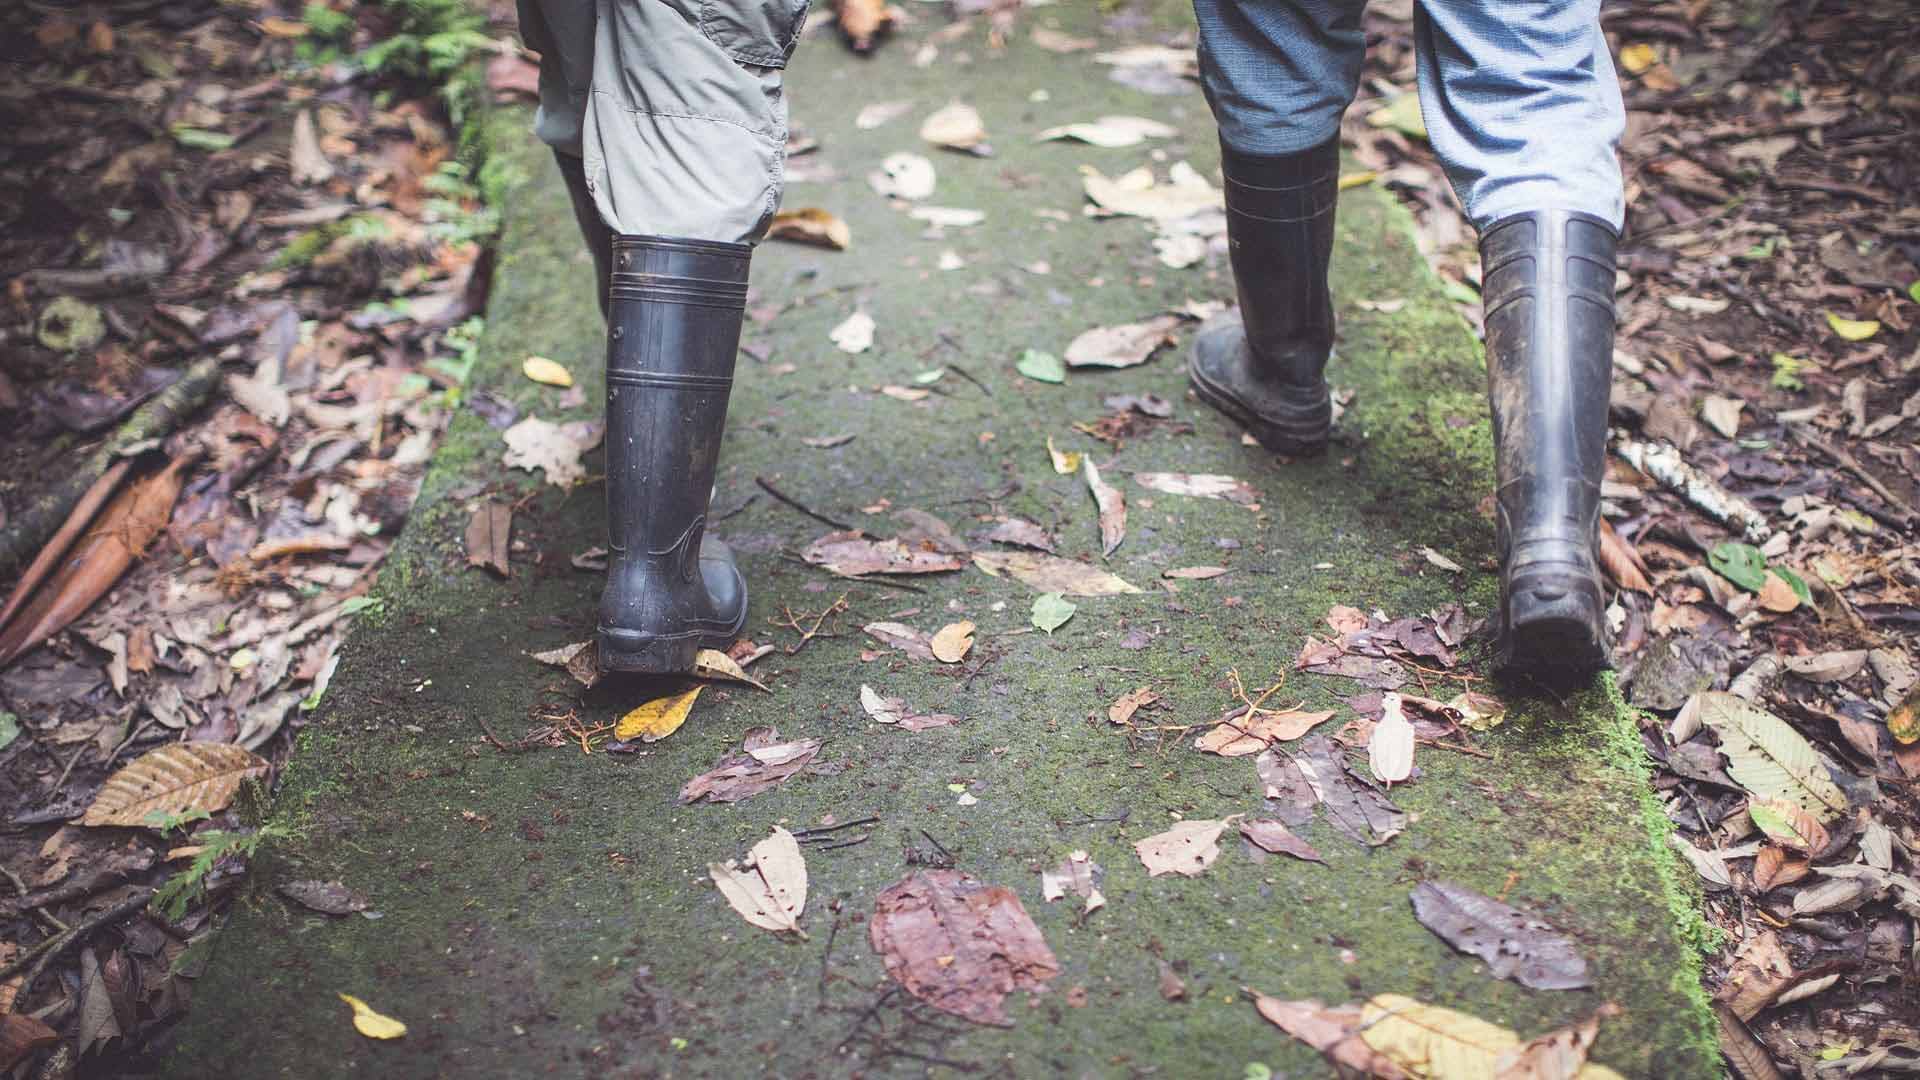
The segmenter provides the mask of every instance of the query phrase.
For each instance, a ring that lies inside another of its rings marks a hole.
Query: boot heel
[[[597,631],[598,662],[603,670],[645,674],[684,674],[692,671],[701,642],[697,637],[688,636],[668,638],[602,627]]]
[[[1537,672],[1582,674],[1607,665],[1608,653],[1604,627],[1604,603],[1601,585],[1593,573],[1566,566],[1515,575],[1507,585],[1500,650],[1502,665]]]

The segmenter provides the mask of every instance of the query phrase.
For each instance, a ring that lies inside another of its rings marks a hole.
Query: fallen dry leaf
[[[1121,695],[1108,708],[1108,718],[1111,723],[1123,725],[1129,723],[1133,715],[1141,708],[1156,703],[1161,697],[1149,687],[1140,687]]]
[[[1304,736],[1315,726],[1333,717],[1334,711],[1281,710],[1277,711],[1262,709],[1251,719],[1246,719],[1244,704],[1228,713],[1216,726],[1196,740],[1194,749],[1227,757],[1236,757],[1258,754],[1276,742],[1287,742]]]
[[[1081,166],[1084,192],[1091,201],[1110,213],[1142,217],[1157,221],[1172,221],[1204,211],[1220,211],[1224,205],[1222,193],[1183,160],[1172,167],[1169,182],[1157,182],[1150,168],[1143,166],[1111,180],[1091,166]]]
[[[749,675],[739,663],[726,653],[716,649],[701,649],[696,653],[693,674],[697,678],[726,680],[742,683],[767,692],[771,692],[767,686]]]
[[[568,369],[557,362],[545,357],[534,355],[526,358],[522,365],[523,374],[530,380],[543,384],[564,388],[573,386],[574,381]]]
[[[390,1040],[404,1036],[407,1032],[407,1026],[398,1020],[375,1011],[364,1001],[354,996],[338,992],[337,997],[352,1008],[352,1023],[357,1031],[368,1038]]]
[[[1284,1001],[1250,991],[1261,1015],[1289,1034],[1320,1051],[1336,1068],[1383,1080],[1622,1080],[1614,1070],[1585,1061],[1601,1020],[1620,1014],[1617,1005],[1604,1004],[1585,1020],[1525,1042],[1511,1030],[1470,1015],[1396,994],[1379,994],[1363,1004],[1329,1007],[1316,1000]]]
[[[983,147],[988,133],[978,112],[973,106],[955,102],[936,111],[923,122],[919,132],[921,138],[928,143],[945,148],[963,151],[975,151]]]
[[[696,686],[684,692],[643,703],[626,713],[616,724],[615,737],[623,741],[639,738],[644,742],[651,743],[668,737],[684,724],[704,686]]]
[[[1421,882],[1412,890],[1411,901],[1416,917],[1427,928],[1460,951],[1482,958],[1495,978],[1509,978],[1527,987],[1542,990],[1578,989],[1592,984],[1587,968],[1572,939],[1549,924],[1511,906],[1460,885],[1442,881]]]
[[[1142,322],[1090,329],[1077,336],[1066,348],[1063,358],[1069,367],[1090,367],[1126,368],[1145,363],[1158,349],[1175,343],[1174,329],[1182,322],[1178,316],[1162,315]]]
[[[487,569],[505,578],[510,576],[509,543],[513,517],[511,505],[489,499],[476,508],[469,520],[464,536],[467,565]]]
[[[1111,556],[1124,539],[1126,530],[1126,508],[1124,498],[1120,491],[1103,480],[1093,460],[1089,457],[1082,461],[1083,476],[1096,504],[1102,542],[1103,556]]]
[[[893,622],[875,622],[864,626],[862,631],[886,645],[907,653],[912,658],[925,661],[935,660],[930,636],[907,625]]]
[[[982,538],[990,542],[1031,548],[1050,553],[1055,551],[1055,541],[1046,531],[1034,522],[1016,518],[1002,521],[984,534]]]
[[[960,570],[967,561],[958,554],[935,550],[913,549],[897,540],[870,540],[858,531],[832,532],[819,538],[802,551],[803,560],[840,576],[854,577],[870,574],[919,574]]]
[[[1017,896],[1009,889],[983,883],[962,872],[948,869],[918,872],[888,887],[877,897],[869,928],[870,941],[890,977],[917,998],[934,1007],[976,1023],[1007,1027],[1013,1026],[1003,1007],[1006,996],[1018,990],[1038,990],[1059,973],[1059,964]]]
[[[1092,597],[1140,592],[1138,588],[1103,570],[1075,561],[1039,552],[976,552],[973,557],[974,566],[993,576],[1009,576],[1043,593],[1058,593],[1071,596]]]
[[[818,739],[782,740],[777,729],[770,727],[757,727],[747,730],[739,750],[730,752],[707,771],[689,780],[679,792],[679,803],[690,804],[704,800],[716,803],[740,802],[771,789],[796,775],[814,759],[823,743]]]
[[[771,240],[780,240],[838,250],[847,250],[851,243],[851,230],[845,221],[828,211],[817,207],[778,211],[765,237]]]
[[[1168,830],[1134,842],[1133,847],[1151,877],[1172,873],[1184,876],[1197,876],[1210,866],[1219,855],[1218,838],[1227,826],[1237,819],[1237,815],[1223,820],[1199,820],[1181,821]]]
[[[1400,694],[1389,692],[1382,696],[1383,712],[1368,741],[1369,767],[1375,778],[1389,785],[1406,780],[1411,774],[1415,750],[1415,730],[1403,712]]]
[[[870,51],[878,41],[895,23],[897,16],[893,8],[883,0],[834,0],[832,8],[836,22],[854,52],[863,53]]]
[[[936,187],[937,175],[933,163],[923,156],[904,151],[891,154],[884,158],[879,169],[868,175],[869,186],[882,196],[912,201],[926,199],[932,195]]]
[[[856,311],[832,330],[829,335],[836,347],[849,354],[858,354],[870,349],[873,343],[876,325],[872,317],[864,311]]]
[[[950,714],[926,714],[910,707],[904,699],[896,697],[884,697],[863,683],[860,693],[862,707],[870,717],[880,723],[901,728],[913,732],[948,726],[959,722],[960,717]]]
[[[1193,566],[1168,569],[1162,573],[1162,578],[1177,580],[1207,580],[1223,576],[1230,572],[1230,568],[1217,566]]]
[[[560,667],[584,687],[590,688],[597,684],[602,675],[597,658],[597,644],[591,641],[570,644],[554,649],[530,654],[531,658],[545,665]]]
[[[1351,1073],[1376,1080],[1411,1080],[1408,1074],[1391,1060],[1371,1048],[1360,1038],[1361,1010],[1357,1005],[1330,1007],[1314,999],[1288,1001],[1250,991],[1259,1014],[1284,1032],[1321,1052],[1342,1076]]]
[[[1041,872],[1042,897],[1049,903],[1062,899],[1069,891],[1084,899],[1083,914],[1090,913],[1104,906],[1106,901],[1099,888],[1105,874],[1102,868],[1085,850],[1072,851],[1054,870]]]
[[[270,763],[239,746],[219,743],[188,742],[167,744],[140,757],[110,776],[100,787],[79,824],[93,826],[152,827],[187,814],[211,814],[227,808],[245,781],[266,777]]]
[[[785,829],[775,826],[771,835],[751,848],[744,863],[709,863],[709,874],[728,904],[751,925],[777,932],[793,932],[805,937],[798,924],[805,907],[808,883],[805,862],[797,840]]]
[[[1101,116],[1094,121],[1061,125],[1043,130],[1035,137],[1036,141],[1071,139],[1104,148],[1122,148],[1136,145],[1150,138],[1170,138],[1178,133],[1178,128],[1143,117],[1125,115]]]
[[[1646,575],[1646,567],[1633,547],[1613,529],[1612,525],[1603,517],[1600,521],[1599,532],[1598,559],[1601,568],[1617,587],[1627,591],[1651,595],[1653,587]]]
[[[1274,854],[1286,854],[1303,860],[1324,863],[1324,859],[1312,845],[1289,830],[1283,822],[1273,819],[1251,819],[1239,823],[1240,834],[1261,849]]]
[[[507,467],[543,471],[546,482],[565,489],[585,478],[585,470],[580,461],[580,455],[594,444],[580,439],[581,432],[570,425],[558,424],[529,416],[501,432],[508,449],[502,459]]]
[[[973,622],[964,620],[946,626],[934,634],[930,642],[930,649],[934,657],[944,663],[959,663],[973,647],[975,626]]]
[[[1080,470],[1080,464],[1084,455],[1078,451],[1062,451],[1055,447],[1051,435],[1045,443],[1055,472],[1060,475],[1072,475]]]
[[[1185,496],[1222,499],[1251,508],[1257,508],[1259,497],[1250,485],[1233,477],[1219,474],[1192,474],[1157,472],[1139,472],[1132,475],[1135,483],[1151,490]]]

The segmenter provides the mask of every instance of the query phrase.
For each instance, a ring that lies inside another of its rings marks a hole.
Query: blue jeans
[[[1624,216],[1622,181],[1616,150],[1624,125],[1624,110],[1616,76],[1599,21],[1600,0],[1417,0],[1414,28],[1420,106],[1430,140],[1473,224],[1479,230],[1516,213],[1537,210],[1577,210],[1607,219],[1618,231]],[[1364,55],[1363,0],[1195,0],[1203,87],[1227,147],[1251,155],[1278,155],[1303,150],[1337,136],[1342,113],[1355,96]]]

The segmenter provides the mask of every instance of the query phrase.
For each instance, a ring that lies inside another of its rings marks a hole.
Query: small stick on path
[[[766,478],[757,476],[755,480],[756,484],[775,499],[795,510],[811,518],[840,530],[849,531],[856,531],[856,526],[832,518],[810,508],[783,492]]]

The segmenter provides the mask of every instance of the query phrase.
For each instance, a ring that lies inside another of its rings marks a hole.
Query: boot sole
[[[1213,383],[1202,374],[1194,358],[1190,354],[1187,364],[1189,380],[1200,400],[1241,425],[1265,448],[1272,452],[1292,456],[1311,456],[1324,453],[1330,440],[1331,418],[1331,400],[1307,406],[1296,416],[1275,419],[1255,413],[1243,404],[1228,390]]]
[[[1562,573],[1530,574],[1512,583],[1504,606],[1505,616],[1501,647],[1502,667],[1557,682],[1580,679],[1610,665],[1610,657],[1605,634],[1602,595],[1598,582],[1572,571]]]
[[[675,635],[657,635],[639,631],[606,627],[597,627],[598,664],[601,670],[643,674],[686,674],[694,670],[697,653],[704,648],[724,648],[735,640],[744,626],[746,615],[744,607],[730,630],[716,634],[693,632]]]

